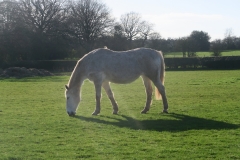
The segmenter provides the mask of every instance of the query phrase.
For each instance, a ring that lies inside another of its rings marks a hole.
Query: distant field
[[[239,115],[240,111],[240,77],[239,70],[231,71],[170,71],[166,72],[165,86],[169,103],[169,114],[164,114],[160,113],[162,109],[162,102],[154,100],[149,113],[145,114],[140,114],[145,102],[145,93],[141,78],[131,84],[123,85],[111,84],[120,110],[119,115],[112,115],[111,105],[106,95],[103,90],[102,107],[102,111],[100,115],[96,116],[91,115],[95,107],[95,96],[93,84],[86,80],[82,89],[82,99],[76,117],[69,117],[65,110],[64,86],[68,81],[70,73],[66,76],[43,77],[16,79],[0,79],[0,159],[12,160],[31,159],[43,160],[48,159],[92,159],[96,160],[101,159],[117,160],[128,159],[132,160],[177,159],[240,159],[240,119]]]
[[[222,52],[222,56],[240,56],[240,50],[236,50],[238,51],[226,51]],[[173,52],[169,53],[167,53],[163,56],[166,57],[183,57],[182,52]],[[197,56],[200,57],[210,57],[212,53],[210,52],[197,52]]]

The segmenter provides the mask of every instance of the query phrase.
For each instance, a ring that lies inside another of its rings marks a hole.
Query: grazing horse
[[[96,115],[100,113],[101,87],[104,88],[112,104],[113,110],[113,114],[118,114],[118,105],[115,100],[113,93],[110,87],[110,82],[115,83],[124,84],[129,83],[134,81],[141,76],[143,80],[145,86],[146,92],[147,97],[145,106],[141,113],[145,113],[149,111],[152,99],[152,86],[151,81],[155,86],[155,95],[157,100],[162,98],[163,102],[163,112],[168,114],[168,104],[165,92],[164,83],[165,66],[163,57],[161,52],[152,49],[144,48],[140,48],[132,50],[126,51],[113,51],[105,48],[101,48],[92,51],[87,54],[78,61],[72,73],[69,81],[67,85],[65,85],[66,109],[69,116],[75,116],[77,108],[80,102],[80,91],[84,80],[88,79],[94,83],[96,94],[96,106],[95,110],[91,115]]]

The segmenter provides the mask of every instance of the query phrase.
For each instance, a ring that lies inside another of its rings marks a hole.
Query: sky
[[[154,24],[154,31],[158,32],[164,38],[176,38],[188,36],[190,35],[192,31],[202,31],[207,32],[210,37],[211,37],[211,41],[217,39],[223,39],[227,31],[231,33],[233,37],[234,36],[240,37],[240,0],[101,0],[109,9],[112,16],[119,22],[121,15],[131,12],[135,12],[141,15],[142,19]]]

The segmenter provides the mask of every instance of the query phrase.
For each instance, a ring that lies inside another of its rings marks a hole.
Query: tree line
[[[94,49],[106,46],[110,49],[119,51],[142,47],[149,47],[157,50],[161,50],[165,53],[170,52],[182,52],[184,57],[189,57],[196,56],[196,51],[212,51],[214,56],[219,56],[222,50],[229,50],[240,49],[240,37],[236,37],[231,34],[226,35],[223,40],[215,40],[210,43],[210,36],[205,31],[194,31],[188,36],[175,39],[169,38],[166,39],[161,37],[160,33],[154,31],[153,26],[150,22],[143,20],[140,14],[133,12],[123,14],[119,21],[112,17],[109,8],[103,3],[97,0],[22,0],[16,1],[10,0],[6,0],[0,3],[0,62],[11,62],[23,60],[49,60],[71,58],[77,58],[81,57],[88,52]]]

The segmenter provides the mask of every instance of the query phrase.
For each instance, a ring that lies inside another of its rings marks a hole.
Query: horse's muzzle
[[[75,116],[76,112],[68,111],[67,112],[69,116]]]

